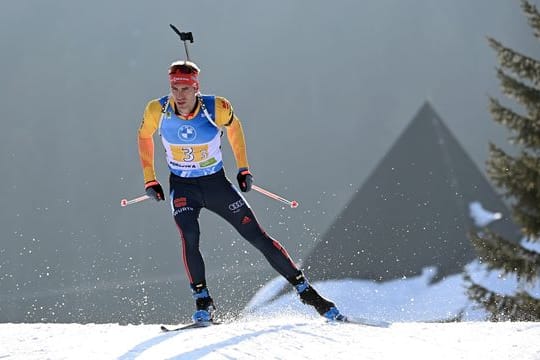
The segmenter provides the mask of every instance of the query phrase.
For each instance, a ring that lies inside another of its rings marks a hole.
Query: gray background
[[[538,48],[517,1],[499,0],[276,1],[268,2],[242,1],[55,1],[19,0],[0,4],[0,114],[2,122],[0,162],[2,174],[0,232],[0,321],[85,321],[154,322],[180,320],[193,309],[180,257],[178,234],[167,205],[148,203],[120,209],[120,198],[137,196],[144,191],[136,144],[136,133],[146,101],[168,93],[166,69],[171,60],[184,57],[182,45],[168,26],[169,22],[195,34],[189,53],[202,69],[201,79],[203,91],[228,97],[242,121],[247,138],[249,160],[258,185],[300,202],[298,210],[287,209],[255,192],[246,195],[266,230],[282,242],[297,261],[302,260],[388,150],[425,100],[429,100],[473,160],[483,169],[490,139],[504,146],[507,132],[493,123],[487,111],[487,94],[499,95],[495,74],[496,58],[486,41],[487,35],[538,58]],[[221,220],[206,212],[201,220],[203,232],[202,247],[207,260],[210,286],[218,305],[235,313],[258,286],[274,275],[263,259]],[[157,147],[156,158],[161,182],[167,183],[167,172]],[[226,144],[227,171],[233,179],[236,170]]]

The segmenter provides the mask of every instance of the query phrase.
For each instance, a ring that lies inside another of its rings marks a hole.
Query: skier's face
[[[182,115],[187,115],[191,113],[195,107],[196,103],[196,95],[198,90],[194,87],[189,85],[181,85],[183,84],[175,85],[171,84],[171,93],[178,111]]]

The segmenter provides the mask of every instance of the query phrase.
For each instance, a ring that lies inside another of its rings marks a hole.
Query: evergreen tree
[[[525,242],[540,242],[540,61],[515,51],[492,38],[488,38],[489,45],[496,51],[499,64],[497,72],[502,91],[512,102],[518,110],[505,106],[495,98],[489,98],[489,109],[494,121],[507,127],[511,134],[509,141],[518,148],[515,155],[511,155],[491,143],[487,167],[488,175],[496,186],[511,203],[513,219],[520,227]],[[468,296],[487,310],[491,320],[540,321],[540,299],[536,298],[526,291],[524,284],[538,284],[540,277],[540,254],[521,245],[510,241],[487,229],[470,233],[470,238],[479,255],[480,261],[490,270],[500,269],[504,274],[515,274],[520,285],[514,296],[498,294],[476,283],[466,274],[466,279],[469,283]],[[540,14],[537,8],[527,0],[521,0],[521,6],[536,37],[540,39]]]

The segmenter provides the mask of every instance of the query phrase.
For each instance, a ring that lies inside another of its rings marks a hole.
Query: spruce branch
[[[509,128],[513,131],[514,135],[509,138],[512,143],[518,144],[527,147],[538,149],[540,150],[540,121],[535,121],[528,117],[523,116],[501,105],[501,104],[497,99],[490,97],[489,100],[489,109],[494,121]]]
[[[533,32],[535,37],[540,38],[540,14],[536,6],[525,0],[522,0],[521,3],[522,10],[524,11],[526,16],[527,16],[529,25],[533,28],[534,32]]]
[[[533,87],[529,86],[522,82],[507,74],[500,68],[497,71],[497,77],[499,78],[502,90],[508,97],[525,106],[531,117],[536,118],[540,118],[540,90]]]
[[[508,69],[516,76],[530,80],[533,85],[540,85],[540,62],[532,58],[515,51],[507,47],[506,47],[496,40],[488,37],[489,45],[496,51],[499,63],[504,68]]]
[[[531,283],[537,282],[540,275],[540,253],[526,249],[518,244],[511,242],[496,234],[489,229],[485,229],[482,233],[470,232],[469,237],[473,245],[478,252],[480,261],[484,264],[489,271],[500,269],[504,274],[515,274],[520,282],[524,280]]]
[[[476,302],[488,312],[490,321],[540,321],[540,301],[524,291],[519,292],[512,296],[502,295],[492,291],[474,282],[467,273],[464,277],[465,281],[469,283],[467,294],[470,299]]]

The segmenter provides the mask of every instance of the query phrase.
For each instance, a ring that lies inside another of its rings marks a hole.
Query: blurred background
[[[490,140],[505,148],[507,132],[494,124],[487,110],[488,95],[499,95],[495,73],[496,59],[485,38],[490,36],[534,57],[539,51],[517,1],[491,0],[437,2],[422,0],[311,1],[307,2],[278,0],[270,2],[226,1],[118,1],[18,0],[0,4],[0,115],[4,126],[0,134],[0,166],[2,173],[0,231],[0,322],[96,322],[145,323],[185,321],[194,308],[181,260],[179,236],[167,203],[145,202],[121,209],[119,199],[140,196],[144,190],[135,136],[147,101],[168,94],[167,67],[172,60],[185,58],[183,45],[169,27],[170,23],[194,34],[195,43],[189,44],[190,56],[201,68],[202,92],[228,97],[245,128],[250,164],[257,184],[301,204],[293,210],[251,191],[246,196],[265,229],[282,243],[297,262],[301,262],[351,199],[421,106],[428,100],[478,167],[483,170]],[[277,276],[258,252],[238,236],[221,218],[203,211],[201,247],[206,260],[209,286],[219,308],[234,315],[267,280]],[[156,146],[156,163],[160,181],[166,185],[168,176],[161,148]],[[233,181],[237,170],[228,145],[224,145],[227,174]]]

